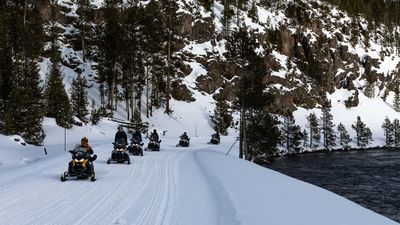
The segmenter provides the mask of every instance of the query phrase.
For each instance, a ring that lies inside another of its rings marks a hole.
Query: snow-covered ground
[[[154,225],[158,224],[191,225],[237,224],[250,225],[264,224],[279,225],[383,225],[399,224],[328,191],[237,158],[237,145],[227,157],[226,152],[234,141],[234,137],[222,137],[222,142],[220,146],[207,145],[208,136],[191,137],[191,145],[188,149],[175,147],[178,140],[174,137],[162,136],[161,152],[145,152],[144,156],[131,156],[132,165],[113,164],[109,165],[105,162],[110,155],[116,124],[103,120],[98,127],[75,127],[67,132],[67,151],[83,136],[88,136],[98,158],[95,163],[97,181],[93,183],[87,180],[60,182],[60,174],[66,170],[71,155],[63,150],[64,130],[55,126],[53,120],[47,118],[44,125],[47,132],[46,147],[49,155],[45,155],[42,147],[23,146],[11,137],[0,136],[0,152],[1,156],[0,175],[0,224],[36,225],[73,224],[107,224]]]

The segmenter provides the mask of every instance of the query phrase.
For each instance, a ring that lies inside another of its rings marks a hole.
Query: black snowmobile
[[[94,169],[92,162],[96,160],[97,156],[97,155],[90,156],[90,154],[86,153],[85,150],[80,148],[81,147],[77,147],[73,150],[68,151],[72,154],[72,160],[70,161],[68,171],[64,172],[61,176],[61,178],[60,178],[62,182],[66,181],[68,178],[73,177],[79,179],[86,179],[90,177],[90,179],[92,182],[96,180],[95,178],[95,174]]]
[[[182,136],[179,142],[176,146],[177,147],[189,147],[190,143],[190,138],[182,138]]]
[[[219,139],[216,135],[212,135],[211,140],[206,144],[211,144],[218,145],[220,142],[220,137]]]
[[[147,148],[144,150],[149,151],[160,151],[160,146],[161,140],[157,140],[152,138],[150,138],[150,142],[148,144]]]
[[[126,143],[124,139],[120,138],[122,139],[116,139],[118,140],[114,143],[114,149],[112,152],[111,157],[107,160],[107,164],[109,164],[112,162],[123,163],[127,162],[127,164],[130,164],[130,159],[128,154],[127,153]]]
[[[143,148],[142,150],[143,143],[142,143],[138,140],[137,139],[133,139],[131,142],[130,146],[128,148],[128,152],[133,155],[138,155],[143,156]]]

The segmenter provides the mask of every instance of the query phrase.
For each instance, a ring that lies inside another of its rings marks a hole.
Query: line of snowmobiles
[[[62,182],[66,181],[71,178],[80,179],[88,179],[89,177],[92,182],[96,181],[93,163],[97,158],[97,154],[92,156],[79,147],[74,148],[76,149],[68,151],[72,154],[72,159],[69,163],[67,171],[62,174],[60,178]],[[145,145],[138,140],[132,140],[128,147],[124,139],[118,139],[114,144],[114,148],[111,153],[111,157],[107,160],[107,164],[116,163],[124,163],[131,164],[130,155],[139,156],[143,156],[143,150],[142,146]],[[160,146],[161,140],[158,140],[150,138],[150,140],[147,146],[144,150],[147,151],[160,151]],[[181,137],[176,147],[190,147],[190,138],[186,137]],[[212,135],[211,141],[206,144],[212,144],[217,145],[220,143],[220,139]]]

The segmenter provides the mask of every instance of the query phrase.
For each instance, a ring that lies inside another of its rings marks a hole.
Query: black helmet
[[[120,124],[117,129],[119,130],[117,131],[122,131],[123,129],[123,128]]]
[[[185,135],[186,135],[186,132],[182,133]]]
[[[155,128],[153,131],[155,134],[157,132]]]

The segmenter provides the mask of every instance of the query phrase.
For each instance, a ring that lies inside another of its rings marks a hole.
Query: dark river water
[[[395,221],[400,222],[400,151],[376,150],[367,150],[367,151],[320,153],[307,154],[289,158],[285,157],[277,158],[272,164],[267,167],[293,177],[324,188],[340,195],[363,206],[387,217]]]

